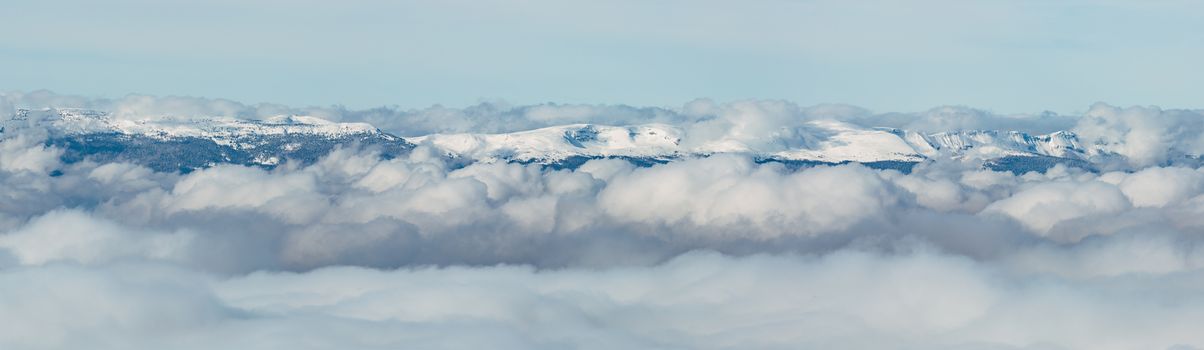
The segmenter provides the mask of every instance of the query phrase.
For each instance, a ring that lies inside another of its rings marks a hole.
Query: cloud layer
[[[1064,279],[1016,275],[967,258],[925,252],[891,255],[844,251],[819,257],[773,256],[729,257],[711,253],[689,253],[657,266],[642,268],[539,270],[519,266],[420,268],[382,271],[355,267],[331,267],[304,273],[255,273],[226,280],[165,265],[123,264],[94,267],[67,265],[13,268],[0,272],[0,319],[10,326],[0,332],[0,340],[10,348],[392,348],[396,347],[537,349],[550,348],[729,348],[1078,349],[1188,348],[1203,341],[1195,325],[1204,320],[1199,271],[1117,275],[1087,279]]]
[[[874,114],[848,106],[799,107],[786,102],[750,101],[721,104],[700,99],[677,109],[550,105],[489,110],[455,109],[348,111],[321,109],[345,120],[388,120],[413,132],[494,131],[576,122],[616,124],[655,121],[755,135],[777,132],[812,115],[908,128],[989,128],[1015,125],[1044,130],[1068,126],[1128,157],[1126,170],[1095,173],[1059,166],[1047,172],[1017,175],[948,162],[923,163],[907,174],[850,164],[794,170],[730,154],[642,168],[617,160],[593,160],[570,172],[517,164],[454,164],[422,145],[406,157],[384,161],[371,151],[337,150],[310,166],[286,165],[273,170],[223,165],[186,174],[159,173],[131,163],[63,163],[38,133],[5,133],[0,144],[0,325],[0,345],[6,349],[93,348],[710,348],[1187,349],[1204,345],[1195,325],[1203,320],[1204,169],[1163,165],[1168,156],[1202,152],[1197,112],[1096,105],[1084,116],[1003,116],[948,107],[917,114]],[[126,111],[133,117],[170,109],[180,116],[220,114],[253,117],[297,109],[247,106],[228,101],[133,97],[120,101],[77,100],[80,106]],[[4,95],[11,108],[70,103],[58,95]]]

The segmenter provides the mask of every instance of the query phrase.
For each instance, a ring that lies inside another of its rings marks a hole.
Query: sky
[[[0,90],[41,90],[112,99],[132,93],[165,96],[221,97],[249,103],[269,102],[299,106],[400,107],[465,106],[484,101],[503,101],[522,105],[548,102],[676,106],[699,97],[719,100],[782,99],[805,105],[842,102],[878,111],[912,112],[943,105],[965,105],[1000,113],[1083,112],[1096,102],[1186,108],[1202,107],[1195,82],[1204,81],[1204,36],[1204,4],[1194,1],[974,1],[930,0],[910,1],[762,0],[740,1],[456,1],[156,1],[6,0],[0,36]]]

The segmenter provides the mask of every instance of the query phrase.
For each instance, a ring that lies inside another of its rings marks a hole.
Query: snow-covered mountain
[[[868,128],[842,122],[822,120],[808,122],[796,129],[778,133],[771,137],[748,140],[729,138],[690,140],[687,130],[660,124],[632,126],[609,126],[586,124],[566,125],[512,133],[496,134],[439,134],[408,138],[411,143],[430,145],[445,152],[448,156],[488,162],[505,161],[559,165],[597,158],[621,158],[645,163],[670,161],[682,158],[707,156],[719,153],[736,153],[752,155],[762,162],[778,162],[807,165],[854,162],[891,168],[938,158],[950,158],[982,162],[991,168],[1003,162],[1015,166],[1021,162],[1028,166],[1017,171],[1042,170],[1058,163],[1089,168],[1091,157],[1103,154],[1100,150],[1084,148],[1073,133],[1064,131],[1043,135],[1034,135],[1013,131],[962,131],[927,134],[891,128]]]
[[[137,120],[117,118],[105,112],[79,109],[49,109],[41,110],[19,110],[9,119],[0,121],[0,132],[25,128],[47,129],[47,144],[65,149],[63,158],[66,162],[125,160],[140,163],[161,171],[189,171],[222,163],[243,164],[270,168],[289,160],[311,163],[337,147],[376,147],[385,158],[406,154],[417,145],[427,145],[460,162],[509,162],[542,164],[554,168],[573,168],[593,158],[620,158],[641,166],[732,152],[752,156],[759,162],[777,162],[796,167],[854,162],[874,167],[907,171],[917,163],[940,159],[950,159],[981,163],[984,167],[1017,172],[1042,171],[1058,163],[1092,169],[1093,161],[1115,155],[1081,144],[1074,133],[1062,131],[1044,135],[1034,135],[1013,131],[956,131],[926,134],[902,129],[864,127],[848,123],[826,120],[811,121],[764,135],[738,136],[719,134],[662,124],[619,126],[572,124],[503,134],[436,134],[407,138],[397,137],[365,123],[338,123],[307,116],[280,116],[263,120],[247,120],[224,117],[183,119],[163,117]]]
[[[213,118],[165,118],[134,120],[116,118],[106,112],[78,109],[18,110],[9,120],[0,121],[0,132],[25,128],[45,129],[49,135],[46,144],[64,148],[63,161],[73,162],[89,159],[100,161],[125,160],[143,164],[160,171],[189,171],[222,163],[250,165],[272,168],[289,159],[309,164],[338,147],[375,147],[386,157],[393,157],[407,153],[413,146],[401,138],[384,132],[366,123],[337,123],[307,116],[280,116],[263,120],[247,120],[223,117]]]
[[[18,110],[12,118],[0,125],[0,127],[21,126],[42,126],[55,133],[65,135],[108,133],[145,136],[162,139],[189,137],[199,137],[212,139],[221,143],[231,143],[241,137],[295,134],[309,134],[330,137],[377,134],[396,139],[367,123],[337,123],[314,117],[286,115],[260,120],[249,120],[226,117],[202,118],[168,118],[132,120],[116,118],[101,110],[63,109],[32,110],[24,109]]]
[[[936,151],[984,159],[1010,155],[1021,156],[1035,155],[1085,160],[1091,157],[1103,154],[1101,150],[1083,147],[1075,134],[1067,131],[1060,131],[1044,135],[1032,135],[1015,131],[989,131],[975,130],[971,131],[945,132],[928,135],[920,139],[913,139],[917,147],[926,149],[931,148]]]
[[[623,157],[671,160],[691,153],[680,145],[682,131],[670,126],[657,124],[624,127],[583,124],[573,124],[505,134],[438,134],[409,138],[410,143],[431,145],[450,156],[490,162],[499,161],[517,161],[527,163],[551,164],[575,157]]]

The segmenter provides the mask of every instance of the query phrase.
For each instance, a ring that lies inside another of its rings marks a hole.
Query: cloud
[[[724,156],[717,156],[696,161],[636,170],[627,176],[614,179],[598,194],[599,204],[606,213],[617,220],[700,227],[699,232],[714,227],[725,227],[722,231],[730,234],[742,230],[767,232],[759,238],[771,238],[777,235],[808,234],[841,230],[862,221],[883,216],[899,200],[890,187],[872,171],[858,166],[822,167],[807,171],[791,173],[779,166],[757,166],[748,158]]]
[[[1122,180],[1116,184],[1125,195],[1130,198],[1134,206],[1143,207],[1162,207],[1182,202],[1189,199],[1195,194],[1201,193],[1201,188],[1204,184],[1204,176],[1199,169],[1193,169],[1178,167],[1155,167],[1145,169],[1132,174],[1106,174],[1102,177]]]
[[[1157,107],[1136,107],[1122,108],[1097,103],[1079,120],[1074,129],[1087,143],[1105,146],[1107,149],[1125,157],[1129,164],[1136,167],[1143,167],[1163,164],[1172,158],[1188,155],[1198,155],[1204,152],[1204,124],[1200,111],[1186,110],[1163,110]]]
[[[1118,213],[1128,208],[1131,204],[1119,189],[1112,185],[1094,181],[1079,183],[1067,181],[1041,183],[1025,189],[1008,198],[993,203],[983,210],[983,214],[1001,213],[1019,221],[1036,232],[1047,232],[1055,225],[1076,219],[1094,215],[1105,215]]]
[[[50,239],[65,208],[106,225],[128,228],[116,240],[130,246],[158,246],[159,236],[186,232],[190,238],[173,247],[176,256],[147,255],[218,273],[242,273],[262,269],[304,270],[342,263],[387,268],[398,266],[514,263],[550,267],[637,265],[659,262],[695,248],[740,255],[768,252],[821,253],[852,247],[892,251],[918,240],[953,253],[983,258],[1023,246],[1027,241],[1076,242],[1087,237],[1127,232],[1149,226],[1186,235],[1202,225],[1193,215],[1200,211],[1204,190],[1197,170],[1171,167],[1098,174],[1062,167],[1040,174],[1017,175],[938,164],[923,164],[908,174],[870,169],[857,165],[823,166],[794,171],[777,164],[758,164],[740,155],[722,155],[639,169],[621,160],[593,160],[574,171],[504,163],[450,164],[422,146],[406,157],[384,160],[369,151],[338,149],[309,167],[288,166],[270,170],[224,164],[182,175],[159,173],[132,164],[83,162],[65,165],[52,158],[40,168],[60,171],[56,177],[16,170],[0,173],[8,200],[2,222],[7,232],[51,232],[15,235],[31,242]],[[4,157],[36,151],[54,153],[38,143],[7,143]],[[34,263],[20,252],[19,262]]]
[[[1062,166],[1021,175],[938,161],[919,164],[909,174],[851,164],[794,169],[737,155],[721,155],[641,168],[617,159],[592,160],[573,170],[551,170],[536,165],[459,162],[423,145],[406,156],[385,160],[370,150],[339,148],[307,167],[290,163],[272,170],[224,164],[186,174],[162,173],[129,163],[59,162],[60,149],[44,145],[46,134],[6,132],[0,144],[0,325],[0,348],[382,348],[405,347],[470,348],[1070,348],[1122,349],[1204,345],[1193,326],[1204,319],[1200,289],[1204,220],[1204,174],[1190,163],[1165,164],[1196,149],[1193,111],[1098,106],[1074,123],[1084,142],[1100,142],[1123,157],[1112,171],[1094,172]],[[514,107],[486,104],[465,109],[432,108],[450,116],[444,130],[497,131],[569,122],[628,123],[645,120],[669,123],[700,139],[739,142],[807,142],[805,122],[814,118],[926,128],[1027,125],[1037,130],[1066,122],[1057,116],[1004,117],[952,108],[912,115],[874,114],[849,106],[800,107],[786,101],[717,102],[697,99],[678,109],[567,105]],[[131,116],[162,107],[179,115],[222,113],[249,116],[269,110],[215,101],[130,98]],[[428,132],[442,125],[432,113],[385,108],[359,115],[335,107],[323,110],[344,119],[380,118]],[[34,92],[9,104],[20,107],[32,101],[76,101]]]
[[[166,260],[175,260],[184,257],[183,247],[187,246],[192,237],[188,232],[167,233],[149,232],[140,232],[103,219],[98,219],[78,210],[59,210],[47,213],[31,221],[21,229],[0,236],[0,249],[6,249],[23,265],[38,265],[59,261],[69,261],[91,264],[127,258]]]
[[[0,136],[0,158],[0,171],[13,172],[29,172],[45,174],[58,165],[58,158],[63,154],[61,150],[40,145],[41,138],[24,133],[13,135],[7,133]]]
[[[157,348],[169,343],[184,348],[376,347],[497,348],[774,348],[809,347],[866,349],[886,347],[908,349],[1029,348],[1158,349],[1204,341],[1194,327],[1204,316],[1203,304],[1193,282],[1200,273],[1118,275],[1081,279],[1011,274],[963,257],[923,252],[895,255],[849,251],[818,256],[764,255],[736,258],[705,252],[690,253],[656,266],[635,268],[539,270],[520,266],[421,268],[378,270],[353,267],[330,267],[303,273],[262,272],[226,279],[164,265],[122,264],[99,267],[60,265],[0,270],[0,319],[13,326],[0,331],[0,342],[16,348]]]

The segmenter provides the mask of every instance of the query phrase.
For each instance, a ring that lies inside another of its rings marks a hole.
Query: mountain
[[[663,163],[689,155],[682,152],[680,131],[671,126],[655,124],[623,127],[582,124],[575,124],[502,134],[436,134],[406,139],[412,143],[430,145],[442,151],[449,157],[488,162],[507,161],[550,165],[556,168],[563,168],[576,161],[600,158],[621,158],[640,163]]]
[[[337,147],[375,148],[386,158],[406,154],[414,145],[365,123],[336,123],[317,118],[301,116],[282,116],[261,120],[246,120],[230,118],[210,118],[129,120],[116,118],[104,112],[78,109],[23,110],[19,110],[8,120],[0,124],[0,132],[22,128],[40,128],[49,132],[46,144],[64,149],[62,159],[69,163],[90,159],[100,162],[123,160],[145,165],[157,171],[173,171],[188,172],[222,163],[228,163],[272,168],[287,160],[310,164]]]
[[[968,130],[925,134],[908,130],[866,127],[830,120],[810,121],[795,127],[776,130],[767,135],[737,136],[707,134],[705,130],[691,130],[664,124],[617,126],[573,124],[503,134],[439,134],[402,138],[382,131],[366,123],[338,123],[312,117],[290,115],[258,120],[227,118],[161,118],[138,120],[120,119],[105,112],[80,109],[20,110],[0,124],[0,132],[28,127],[47,130],[46,144],[64,149],[63,160],[69,163],[89,159],[100,162],[123,160],[145,165],[155,170],[185,172],[224,163],[272,168],[288,161],[309,164],[338,147],[373,148],[386,158],[404,155],[418,145],[428,145],[461,164],[476,162],[510,162],[542,165],[555,169],[574,168],[591,159],[618,158],[642,166],[727,153],[746,154],[760,163],[779,163],[795,168],[826,164],[859,163],[872,167],[910,171],[915,164],[933,160],[948,159],[979,163],[987,168],[1018,173],[1045,170],[1059,164],[1094,170],[1094,161],[1116,156],[1082,144],[1074,133],[1063,131],[1038,136],[1015,131]]]
[[[909,171],[913,165],[931,159],[948,158],[982,162],[988,168],[1018,172],[1043,171],[1057,164],[1092,169],[1090,158],[1106,153],[1081,146],[1074,133],[1062,131],[1041,136],[1012,131],[963,131],[926,134],[891,128],[866,128],[847,123],[825,120],[808,122],[794,130],[784,130],[769,138],[700,140],[688,141],[688,131],[668,125],[610,126],[586,124],[567,125],[503,134],[439,134],[408,138],[411,143],[432,145],[450,157],[489,162],[504,161],[544,164],[554,168],[572,168],[590,159],[609,158],[625,159],[639,165],[662,163],[684,158],[701,157],[722,153],[752,154],[760,163],[776,162],[795,167],[856,162],[877,168],[888,168]]]

